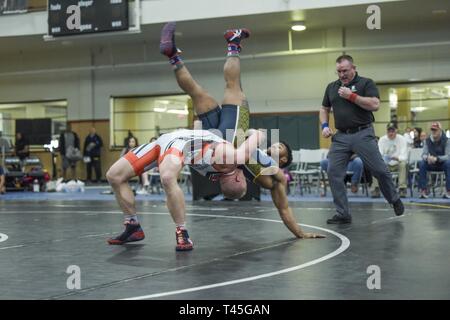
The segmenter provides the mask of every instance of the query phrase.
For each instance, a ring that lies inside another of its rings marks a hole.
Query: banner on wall
[[[27,12],[28,4],[28,0],[0,0],[0,14],[10,14],[23,13]]]

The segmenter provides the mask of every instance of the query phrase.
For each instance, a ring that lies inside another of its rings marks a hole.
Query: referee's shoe
[[[352,221],[351,217],[345,218],[337,214],[335,214],[332,218],[327,220],[327,224],[350,224]]]
[[[394,209],[396,216],[400,216],[403,215],[405,208],[404,210],[404,206],[400,198],[399,199],[395,201],[392,205]]]

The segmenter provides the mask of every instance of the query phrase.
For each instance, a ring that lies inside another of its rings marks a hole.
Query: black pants
[[[392,179],[391,174],[383,160],[378,147],[373,127],[369,127],[353,134],[347,134],[338,131],[332,138],[332,144],[328,155],[329,161],[328,170],[328,174],[330,186],[333,196],[334,203],[338,214],[345,218],[350,217],[346,187],[344,181],[346,173],[346,168],[352,154],[355,153],[359,156],[375,178],[379,181],[380,189],[386,200],[390,203],[394,203],[399,197]]]
[[[94,167],[96,178],[96,182],[100,181],[101,179],[101,164],[100,157],[91,157],[91,161],[88,163],[87,164],[87,179],[88,181],[92,181],[92,170]]]

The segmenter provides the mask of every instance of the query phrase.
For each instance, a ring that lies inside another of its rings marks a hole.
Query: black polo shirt
[[[326,89],[322,104],[323,106],[329,108],[332,106],[335,120],[335,126],[338,130],[343,131],[361,126],[370,124],[374,121],[374,117],[371,111],[366,110],[346,99],[339,96],[338,91],[342,85],[340,79],[329,84]],[[373,80],[368,78],[360,77],[357,72],[354,78],[346,87],[350,88],[355,93],[363,97],[375,97],[379,98],[379,92]]]

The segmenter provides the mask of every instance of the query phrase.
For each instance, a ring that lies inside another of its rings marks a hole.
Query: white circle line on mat
[[[3,242],[7,240],[8,238],[8,236],[6,234],[0,233],[0,242]]]
[[[332,230],[315,226],[303,224],[299,224],[299,225],[329,233],[335,236],[341,240],[341,245],[334,251],[326,255],[305,263],[287,268],[271,272],[229,281],[222,282],[206,285],[183,289],[152,294],[127,298],[122,300],[142,300],[156,298],[204,290],[247,282],[275,276],[282,274],[299,270],[328,260],[338,255],[346,250],[350,245],[350,240],[343,235]],[[217,215],[195,214],[188,214],[188,216],[202,216],[233,219],[250,220],[265,221],[269,222],[282,223],[282,221],[270,219],[247,217]],[[145,213],[149,215],[153,213]],[[321,241],[320,239],[315,241]]]

